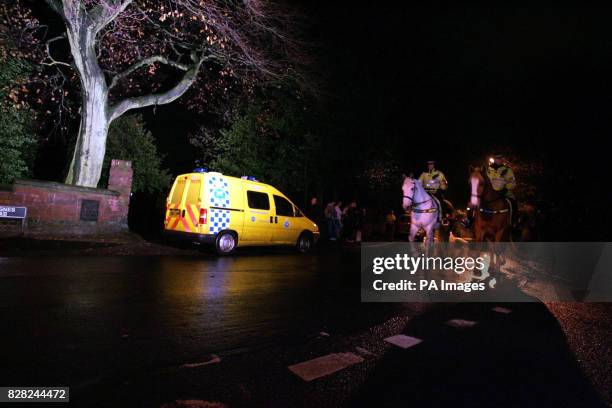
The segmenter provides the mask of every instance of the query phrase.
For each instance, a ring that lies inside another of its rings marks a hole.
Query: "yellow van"
[[[300,252],[307,252],[315,244],[319,237],[319,230],[316,224],[305,216],[288,198],[275,188],[246,176],[241,178],[227,176],[217,172],[208,172],[204,169],[196,169],[193,173],[183,174],[177,177],[167,198],[164,231],[166,235],[173,236],[203,243],[214,244],[218,253],[224,255],[232,253],[236,247],[266,245],[295,245]]]

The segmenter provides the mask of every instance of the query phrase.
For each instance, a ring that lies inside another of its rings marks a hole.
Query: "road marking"
[[[308,382],[318,378],[326,376],[346,368],[355,364],[363,362],[363,358],[353,353],[347,352],[349,353],[334,353],[326,355],[300,363],[294,365],[288,366],[289,370],[299,377]]]
[[[400,334],[383,339],[385,341],[401,348],[407,349],[416,345],[422,342],[423,340],[418,338]]]
[[[458,329],[462,329],[469,328],[474,326],[479,322],[469,320],[461,319],[452,319],[446,322],[446,324],[450,326]]]
[[[511,313],[512,311],[513,310],[503,307],[498,307],[500,306],[492,308],[492,310],[498,313],[507,314]]]
[[[210,360],[202,362],[194,363],[187,363],[180,366],[179,369],[186,368],[194,368],[208,365],[213,364],[220,363],[221,361],[220,357],[214,354],[212,354]]]

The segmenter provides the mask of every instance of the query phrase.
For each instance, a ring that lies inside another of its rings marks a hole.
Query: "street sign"
[[[19,219],[25,219],[27,214],[27,207],[22,207],[4,206],[0,205],[0,218]]]

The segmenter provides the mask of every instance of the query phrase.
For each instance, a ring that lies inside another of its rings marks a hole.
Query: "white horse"
[[[435,229],[439,228],[439,209],[434,199],[426,191],[420,182],[412,177],[405,176],[402,188],[403,192],[403,210],[411,209],[411,221],[409,237],[409,241],[413,242],[420,228],[425,231],[425,243],[429,244],[433,243],[434,239]]]

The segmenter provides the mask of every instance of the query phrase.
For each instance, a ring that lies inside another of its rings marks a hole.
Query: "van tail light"
[[[202,225],[207,223],[207,209],[201,208],[199,214],[199,224]]]

